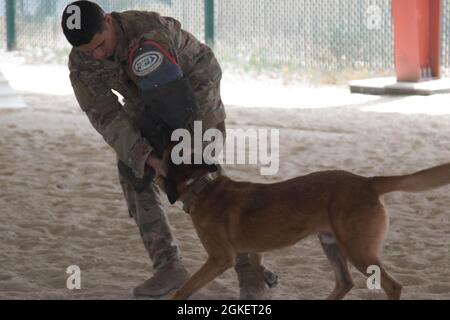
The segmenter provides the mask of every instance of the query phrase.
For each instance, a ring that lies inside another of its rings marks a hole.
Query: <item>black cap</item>
[[[68,5],[64,10],[61,24],[64,34],[71,45],[77,47],[90,43],[95,35],[104,29],[104,20],[105,12],[100,6],[95,3],[90,1],[83,0],[81,1],[76,1]],[[78,9],[71,7],[75,5]],[[75,14],[79,14],[79,16],[74,16]],[[79,18],[79,21],[75,20]]]

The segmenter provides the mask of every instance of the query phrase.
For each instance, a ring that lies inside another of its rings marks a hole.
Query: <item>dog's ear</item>
[[[173,180],[169,179],[165,179],[165,191],[167,195],[169,201],[172,205],[176,203],[178,199],[177,185],[176,184]]]

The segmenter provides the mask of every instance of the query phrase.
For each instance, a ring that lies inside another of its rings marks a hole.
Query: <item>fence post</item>
[[[215,24],[214,17],[214,0],[205,0],[205,41],[208,46],[213,47],[214,45],[214,22]]]
[[[16,49],[16,25],[15,21],[16,11],[16,4],[15,0],[6,0],[6,10],[7,38],[7,49],[8,51],[12,51]]]

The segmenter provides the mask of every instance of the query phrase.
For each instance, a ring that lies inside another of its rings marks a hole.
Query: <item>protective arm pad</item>
[[[162,120],[167,126],[173,130],[181,128],[185,128],[189,129],[193,122],[196,118],[199,111],[198,103],[188,79],[183,77],[183,73],[180,67],[172,57],[156,42],[149,40],[143,40],[138,46],[131,50],[129,57],[129,69],[136,78],[136,82],[146,106],[146,117],[152,117]]]
[[[196,119],[199,109],[198,103],[191,86],[190,82],[185,78],[181,78],[151,91],[146,91],[141,94],[148,107],[146,111],[146,116],[158,115],[161,119],[165,123],[173,130],[181,128],[190,129]]]

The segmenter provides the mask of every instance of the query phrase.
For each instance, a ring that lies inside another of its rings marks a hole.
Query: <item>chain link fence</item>
[[[442,0],[442,13],[443,11],[442,18],[442,54],[441,59],[442,57],[443,74],[446,76],[450,76],[450,0]]]
[[[217,2],[217,50],[230,60],[234,57],[248,64],[263,68],[274,67],[316,69],[335,71],[349,69],[391,70],[393,66],[393,35],[391,25],[390,0],[363,1],[359,0],[283,0],[279,1],[263,0],[227,0]]]
[[[393,37],[391,15],[391,0],[215,0],[215,50],[222,63],[239,68],[245,68],[259,71],[274,70],[295,72],[317,70],[329,72],[349,71],[392,72],[394,65]],[[68,0],[16,0],[17,47],[20,51],[33,51],[33,56],[36,60],[43,59],[47,62],[59,61],[65,57],[70,49],[64,38],[60,29],[60,15]],[[205,19],[204,0],[97,0],[108,11],[141,10],[156,11],[164,15],[175,17],[182,22],[183,27],[204,42]],[[450,0],[442,0],[443,6],[443,65],[447,75],[450,68]],[[2,27],[0,38],[0,48],[4,50],[6,40],[5,21],[5,0],[0,0],[0,20]]]

